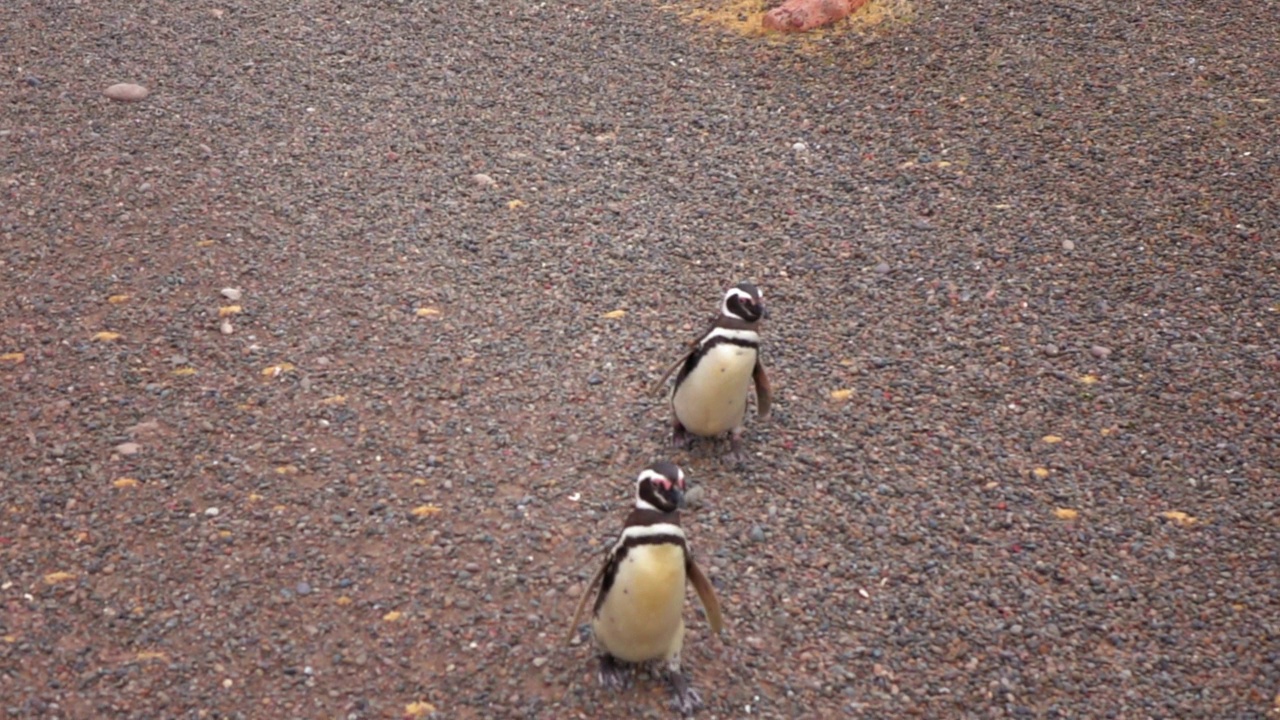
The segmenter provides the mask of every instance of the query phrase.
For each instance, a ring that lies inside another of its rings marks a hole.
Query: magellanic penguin
[[[683,471],[673,463],[664,461],[648,466],[637,478],[634,506],[619,537],[582,596],[570,626],[570,640],[577,632],[578,620],[592,589],[599,583],[591,623],[594,641],[599,653],[599,682],[606,687],[626,687],[635,663],[663,665],[674,694],[673,703],[686,716],[701,705],[701,698],[681,672],[681,654],[685,629],[683,618],[686,581],[696,589],[713,632],[720,633],[723,623],[718,601],[710,582],[695,563],[680,522],[679,508],[682,504],[685,484]]]
[[[670,396],[673,430],[672,447],[687,448],[691,443],[691,436],[716,437],[729,432],[731,445],[725,458],[735,463],[744,460],[741,437],[747,408],[747,398],[751,385],[755,386],[758,416],[766,417],[771,407],[771,390],[760,350],[760,323],[767,315],[760,290],[753,283],[743,282],[727,290],[723,298],[717,318],[677,364],[680,368]],[[658,387],[666,381],[665,375]]]

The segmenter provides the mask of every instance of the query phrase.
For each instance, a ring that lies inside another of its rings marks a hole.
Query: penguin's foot
[[[695,711],[703,706],[703,702],[699,693],[689,685],[688,681],[680,671],[672,671],[667,675],[673,692],[672,705],[683,715],[692,715]]]
[[[604,687],[612,689],[624,689],[630,686],[633,678],[633,668],[620,663],[611,656],[606,654],[599,657],[598,681]]]
[[[741,429],[734,429],[730,435],[730,449],[720,457],[724,463],[731,466],[737,466],[745,463],[747,459],[743,446]]]
[[[693,438],[679,421],[675,421],[673,425],[671,440],[671,450],[689,450],[693,442]]]

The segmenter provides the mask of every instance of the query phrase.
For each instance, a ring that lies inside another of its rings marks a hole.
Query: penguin
[[[747,407],[747,397],[751,384],[755,386],[758,417],[767,417],[771,406],[771,389],[760,351],[760,323],[768,314],[763,302],[761,291],[752,283],[742,282],[728,289],[721,302],[718,317],[659,383],[660,388],[676,366],[680,368],[670,395],[672,415],[672,447],[687,449],[692,443],[692,436],[715,437],[730,433],[730,448],[724,459],[736,464],[745,460],[741,439]]]
[[[621,533],[580,600],[571,623],[569,639],[574,637],[586,600],[599,582],[591,622],[592,636],[599,655],[598,680],[602,686],[616,688],[627,687],[636,664],[655,664],[663,669],[673,692],[673,705],[684,715],[692,714],[703,702],[680,669],[685,629],[683,611],[687,582],[695,587],[713,632],[719,634],[724,626],[719,604],[712,586],[693,559],[688,540],[681,527],[679,509],[683,503],[685,475],[676,464],[661,460],[644,469],[636,479],[635,502]]]

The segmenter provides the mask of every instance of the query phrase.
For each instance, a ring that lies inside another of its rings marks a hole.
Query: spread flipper
[[[603,563],[599,568],[590,582],[583,592],[573,616],[570,626],[566,644],[569,644],[577,633],[578,625],[581,615],[588,599],[600,581],[604,571],[605,566]]]
[[[702,572],[691,556],[686,560],[686,574],[697,593],[706,613],[710,625],[714,633],[719,634],[723,628],[723,620],[720,607],[712,585],[709,580]]]
[[[763,362],[758,356],[753,372],[753,377],[756,390],[757,402],[757,415],[762,418],[767,416],[771,407],[771,388]]]
[[[686,363],[688,359],[696,349],[697,342],[696,340],[691,343],[692,347],[674,363],[669,367],[653,387],[650,392],[650,395],[655,396],[659,395],[664,388],[667,381],[676,370]]]
[[[706,329],[702,334],[686,343],[687,351],[675,362],[667,369],[659,380],[651,389],[650,395],[655,396],[659,395],[665,388],[665,384],[676,370],[687,364],[688,360],[697,350],[702,340],[710,330],[714,328],[716,324],[716,319],[713,319],[708,325]]]

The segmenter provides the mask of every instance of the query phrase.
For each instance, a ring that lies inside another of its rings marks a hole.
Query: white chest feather
[[[701,436],[715,436],[741,426],[746,413],[747,397],[752,383],[757,357],[757,349],[728,343],[715,346],[700,360],[693,370],[676,389],[673,400],[676,417],[688,431]]]
[[[613,584],[592,623],[594,638],[603,648],[616,658],[630,662],[667,659],[680,651],[684,632],[682,613],[685,591],[685,559],[683,549],[676,545],[644,545],[630,549],[618,568]]]

